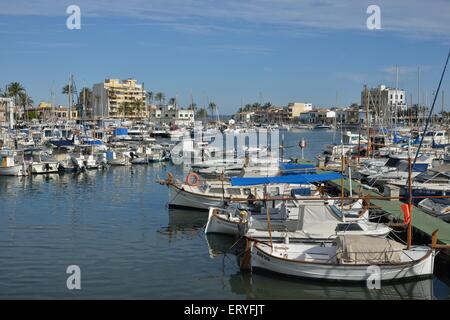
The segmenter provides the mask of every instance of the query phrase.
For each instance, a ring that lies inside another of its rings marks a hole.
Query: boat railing
[[[331,262],[334,260],[342,264],[358,264],[358,261],[367,261],[367,263],[382,264],[390,264],[395,257],[396,254],[400,254],[401,256],[406,258],[411,262],[415,260],[414,258],[409,255],[405,253],[404,249],[397,249],[399,250],[391,249],[393,250],[373,251],[357,251],[337,250],[335,255],[331,257],[326,261]],[[402,260],[399,255],[398,259],[400,263],[401,262],[408,262]]]

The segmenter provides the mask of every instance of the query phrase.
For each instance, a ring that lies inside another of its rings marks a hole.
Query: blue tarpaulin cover
[[[307,184],[315,182],[320,182],[333,180],[342,178],[342,174],[335,172],[328,172],[330,173],[312,174],[305,174],[291,175],[268,177],[231,177],[231,186],[244,186],[264,184],[273,184],[282,183],[293,184]]]
[[[311,171],[315,169],[315,165],[313,164],[307,164],[289,163],[281,163],[279,166],[280,169],[284,171],[298,170],[307,171],[307,172]]]

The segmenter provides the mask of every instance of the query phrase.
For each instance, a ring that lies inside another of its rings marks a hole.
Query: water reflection
[[[159,229],[158,232],[168,236],[171,241],[178,236],[186,236],[190,237],[202,235],[204,231],[204,227],[206,224],[208,216],[208,212],[201,211],[181,209],[169,209],[168,214],[169,218],[168,225]]]
[[[233,255],[237,257],[241,256],[245,249],[245,242],[242,238],[238,238],[226,235],[214,234],[206,234],[205,237],[208,247],[210,257],[213,258],[224,255],[225,254],[229,254]]]
[[[247,299],[358,299],[399,300],[408,299],[429,300],[434,299],[433,292],[433,280],[429,279],[391,284],[382,284],[379,290],[370,290],[363,285],[349,285],[334,283],[316,282],[312,282],[304,280],[288,278],[271,274],[266,274],[254,273],[252,274],[239,272],[230,276],[230,282],[231,290],[238,294],[244,294]]]
[[[219,258],[225,255],[235,255],[236,267],[233,274],[229,275],[229,282],[232,292],[240,295],[244,295],[247,299],[386,299],[393,300],[410,299],[429,300],[434,299],[433,290],[433,279],[425,279],[406,282],[401,282],[392,284],[388,283],[382,283],[380,290],[370,290],[363,284],[347,284],[304,280],[295,278],[290,278],[280,275],[262,272],[254,273],[243,272],[239,271],[239,258],[245,248],[245,243],[232,237],[219,235],[206,235],[206,240],[211,258]]]

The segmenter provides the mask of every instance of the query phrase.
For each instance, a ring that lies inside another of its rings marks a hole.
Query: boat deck
[[[438,241],[443,244],[450,244],[450,224],[428,214],[419,208],[413,206],[412,219],[413,228],[417,229],[430,237],[434,231],[438,229]],[[404,217],[400,207],[401,203],[399,200],[370,199],[371,205],[378,207],[383,211],[392,216],[402,221]],[[381,195],[370,190],[365,189],[356,181],[352,179],[352,189],[354,195],[380,197]],[[333,180],[328,182],[329,185],[338,190],[341,191],[341,179]],[[344,184],[344,193],[349,194],[350,186],[348,179],[345,179]]]

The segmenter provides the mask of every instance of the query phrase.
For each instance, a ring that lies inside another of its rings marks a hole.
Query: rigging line
[[[412,166],[413,168],[416,163],[425,135],[428,128],[429,124],[435,105],[441,86],[446,70],[450,56],[450,50],[449,50],[444,68],[442,72],[441,76],[436,93],[434,97],[432,106],[428,117],[425,126],[424,131],[422,135],[420,143],[416,152],[414,160]],[[413,182],[414,178],[414,177],[410,178]]]

